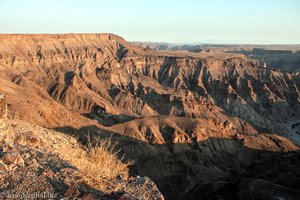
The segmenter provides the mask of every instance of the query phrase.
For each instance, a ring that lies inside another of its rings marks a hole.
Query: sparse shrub
[[[123,157],[120,160],[117,155],[120,152],[116,148],[116,143],[112,142],[111,138],[107,139],[101,139],[101,140],[97,138],[94,146],[90,139],[86,148],[86,152],[83,161],[82,165],[80,165],[80,169],[83,173],[85,179],[90,182],[101,180],[108,180],[116,178],[118,176],[125,178],[128,176],[128,165],[132,164],[132,162],[122,163]]]
[[[107,190],[110,184],[110,180],[112,180],[119,176],[122,178],[128,178],[128,166],[134,162],[130,161],[124,162],[124,159],[117,156],[119,152],[116,148],[116,143],[111,140],[111,138],[107,139],[103,139],[95,138],[93,142],[88,138],[88,144],[81,149],[77,149],[64,155],[65,159],[70,160],[73,165],[78,169],[79,182],[83,182],[93,187],[97,188],[101,190]]]

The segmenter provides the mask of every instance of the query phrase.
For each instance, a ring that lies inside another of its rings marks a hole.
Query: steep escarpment
[[[196,197],[199,191],[204,191],[208,194],[214,191],[215,187],[224,188],[231,184],[241,187],[240,192],[259,179],[267,181],[262,183],[274,189],[279,185],[298,191],[298,179],[294,179],[291,185],[283,183],[292,176],[280,173],[281,168],[286,167],[297,174],[299,163],[295,160],[300,142],[299,128],[300,118],[300,77],[298,73],[290,73],[266,68],[263,62],[251,59],[241,54],[208,51],[199,53],[160,51],[139,48],[114,35],[108,34],[66,34],[64,35],[0,35],[0,92],[7,96],[9,117],[22,119],[32,123],[81,135],[88,132],[103,137],[111,137],[119,142],[119,146],[127,159],[136,161],[130,170],[132,175],[146,175],[155,180],[167,199],[189,199]],[[275,161],[288,163],[269,169],[274,174],[281,176],[277,179],[265,175],[262,169]],[[212,185],[215,181],[224,181],[224,184]],[[190,190],[194,196],[187,196]],[[231,192],[236,196],[237,189]],[[255,179],[249,182],[249,178]]]
[[[291,129],[291,123],[299,118],[299,75],[296,73],[285,73],[264,68],[261,62],[242,57],[208,58],[188,58],[168,57],[160,60],[151,58],[127,58],[122,61],[127,73],[132,74],[138,77],[132,77],[132,84],[130,89],[123,83],[118,83],[128,92],[144,100],[152,108],[160,114],[194,118],[199,118],[207,116],[217,119],[224,118],[220,111],[226,112],[225,115],[238,117],[256,126],[262,127],[271,132],[278,131],[287,136],[292,138],[297,136],[297,133]],[[144,81],[136,81],[135,79],[142,80],[148,80],[150,76],[150,85],[146,85]],[[134,83],[137,82],[141,85]]]
[[[133,42],[131,43],[146,49],[151,49],[161,51],[165,50],[176,51],[180,53],[188,51],[189,52],[208,52],[212,53],[229,52],[243,54],[252,58],[257,59],[265,63],[265,65],[271,68],[291,72],[300,72],[300,46],[296,44],[290,45],[254,45],[238,44],[234,45],[226,44],[189,44],[181,44],[183,45],[175,44],[164,43],[146,42]]]
[[[298,72],[300,71],[300,67],[299,63],[300,59],[300,55],[299,46],[295,45],[294,44],[294,48],[290,49],[286,49],[282,48],[283,49],[261,48],[255,48],[247,50],[240,50],[239,52],[252,57],[263,61],[269,66],[279,69],[292,72]]]

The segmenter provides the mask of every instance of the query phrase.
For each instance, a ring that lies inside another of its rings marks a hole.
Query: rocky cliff
[[[64,35],[0,35],[0,91],[6,94],[9,105],[8,110],[11,117],[21,119],[50,128],[81,135],[88,131],[103,137],[112,136],[116,140],[128,159],[137,160],[130,173],[150,176],[155,181],[168,199],[189,199],[186,195],[190,190],[197,194],[198,189],[217,180],[221,180],[235,184],[239,178],[259,178],[297,190],[297,179],[290,185],[265,176],[264,172],[255,172],[250,170],[252,165],[258,171],[269,163],[275,160],[281,161],[286,154],[297,151],[300,144],[299,128],[300,118],[300,73],[290,73],[265,67],[264,63],[239,54],[207,51],[199,53],[163,51],[155,51],[134,46],[118,36],[109,34],[66,34]],[[289,169],[296,170],[299,163],[290,163]],[[283,174],[280,179],[288,180],[289,175]],[[275,168],[271,172],[278,173]]]

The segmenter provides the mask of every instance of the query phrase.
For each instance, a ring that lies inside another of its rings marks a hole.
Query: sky
[[[0,33],[113,33],[123,37],[129,41],[144,41],[178,43],[196,43],[247,44],[300,44],[300,0],[146,0],[27,0],[0,0]]]

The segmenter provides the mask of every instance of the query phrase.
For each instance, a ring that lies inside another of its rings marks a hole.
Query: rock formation
[[[264,65],[274,69],[279,69],[284,71],[295,72],[300,72],[300,45],[246,45],[239,45],[209,44],[170,44],[166,43],[144,42],[133,42],[131,43],[137,45],[145,49],[161,50],[170,50],[180,52],[184,51],[195,52],[208,52],[212,53],[229,52],[233,52],[239,54],[243,54],[255,59],[257,59],[265,63]]]
[[[299,164],[297,157],[300,143],[299,129],[300,117],[300,74],[285,72],[266,67],[263,62],[249,58],[245,55],[220,51],[204,51],[199,53],[166,51],[155,51],[148,48],[144,49],[129,43],[119,36],[108,34],[66,34],[62,35],[0,35],[0,92],[6,93],[10,113],[13,118],[25,120],[29,122],[75,135],[84,141],[84,136],[87,132],[104,137],[111,137],[118,142],[122,152],[127,159],[136,161],[130,170],[132,175],[148,176],[155,181],[167,199],[192,199],[187,194],[191,191],[195,195],[204,188],[209,195],[217,187],[225,189],[228,184],[241,184],[241,191],[253,183],[245,180],[249,178],[265,180],[264,184],[275,189],[279,185],[294,190],[299,190],[298,179],[280,171],[283,167],[298,174]],[[224,181],[225,184],[211,185],[216,181]],[[270,171],[263,170],[271,163]],[[267,173],[276,174],[279,178],[275,178]],[[283,163],[275,167],[275,161]],[[291,184],[286,182],[291,179]]]

